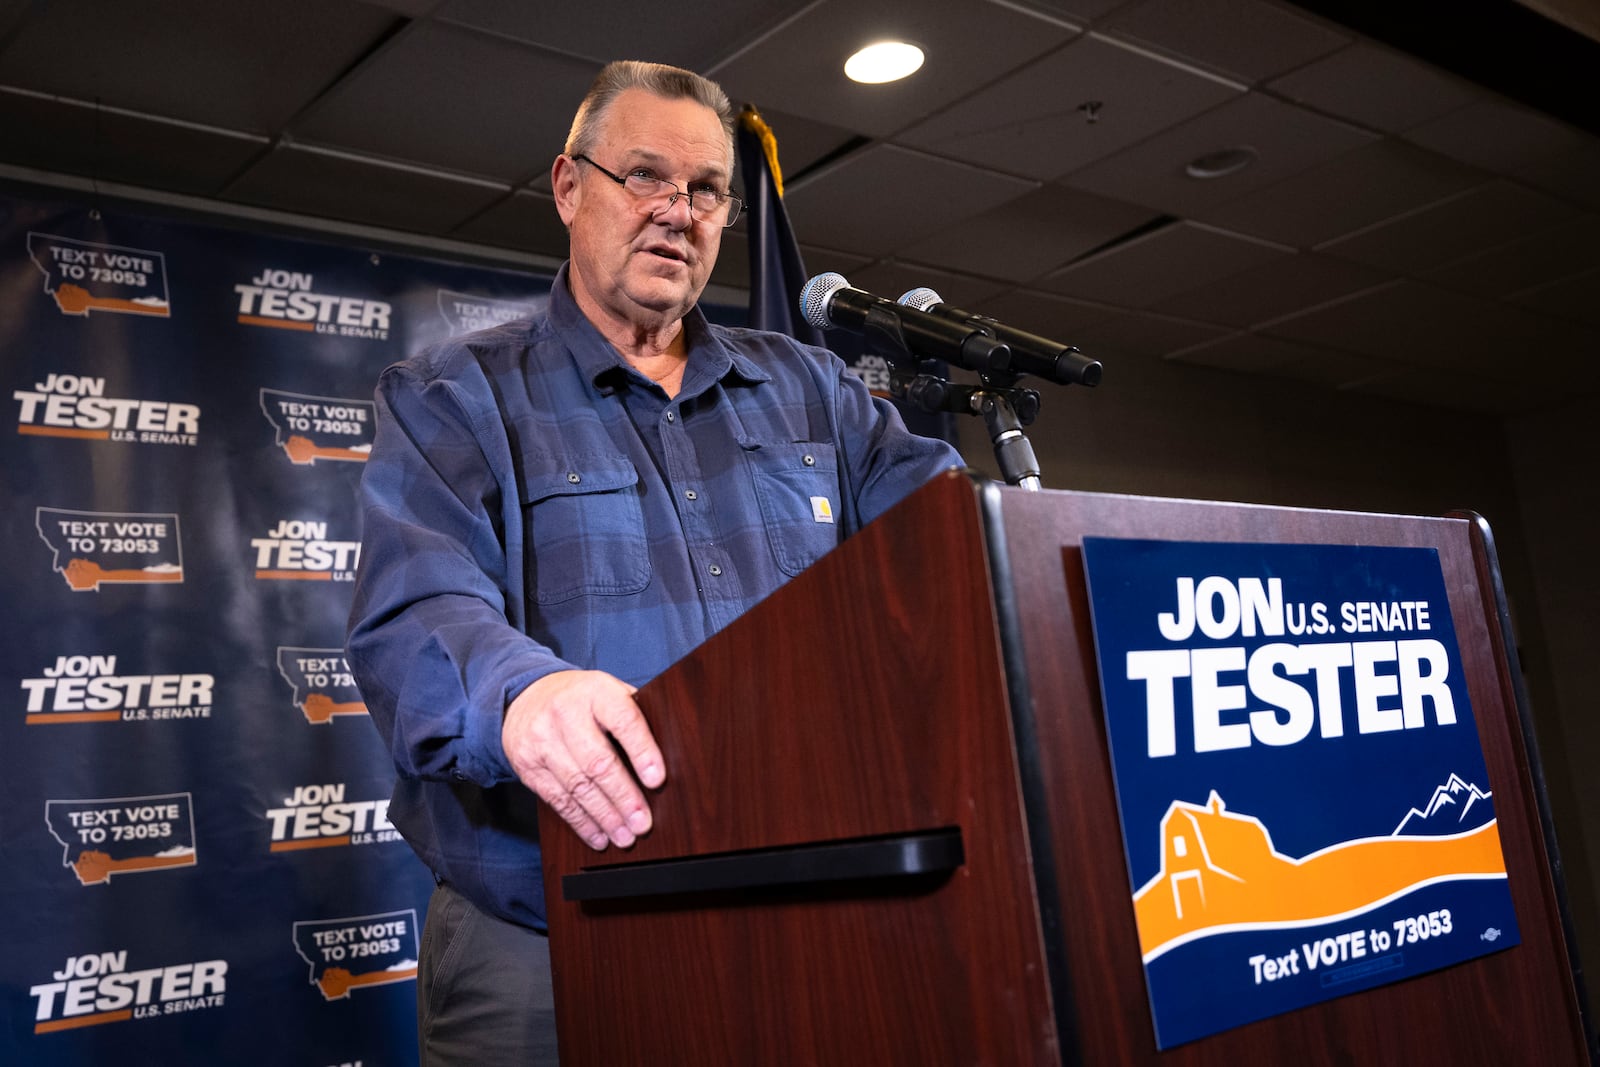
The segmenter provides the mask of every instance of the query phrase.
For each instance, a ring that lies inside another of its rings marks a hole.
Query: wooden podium
[[[923,488],[639,692],[667,762],[669,782],[653,799],[656,828],[632,850],[592,853],[546,811],[541,818],[563,1067],[760,1065],[1157,1064],[1582,1064],[1592,1060],[1538,765],[1522,706],[1492,544],[1481,522],[1318,511],[1068,492],[1025,492],[951,473]],[[1522,942],[1512,949],[1157,1051],[1146,993],[1099,695],[1080,544],[1086,535],[1174,540],[1426,546],[1438,551],[1487,765]]]

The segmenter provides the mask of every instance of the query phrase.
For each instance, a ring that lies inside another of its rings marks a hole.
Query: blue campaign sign
[[[1437,554],[1432,548],[1204,543],[1085,538],[1084,549],[1106,719],[1132,894],[1158,1047],[1166,1048],[1246,1023],[1495,952],[1519,942],[1488,777]]]

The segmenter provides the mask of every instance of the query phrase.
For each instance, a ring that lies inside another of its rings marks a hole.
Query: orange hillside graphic
[[[76,591],[93,591],[102,583],[138,583],[183,582],[183,574],[181,568],[169,565],[161,568],[127,568],[107,569],[92,560],[73,558],[61,570],[69,586]]]
[[[109,882],[111,875],[116,873],[195,865],[196,857],[193,849],[186,849],[182,851],[152,856],[139,856],[118,860],[100,850],[87,850],[79,854],[71,865],[80,883],[85,886]]]
[[[315,692],[309,694],[301,706],[307,720],[312,723],[326,723],[335,715],[368,715],[368,709],[364,702],[335,702],[328,694]]]
[[[64,282],[58,285],[52,294],[60,310],[64,313],[74,315],[85,315],[92,309],[166,317],[171,313],[166,303],[153,300],[135,300],[95,296],[83,287]]]
[[[348,447],[323,446],[302,435],[296,434],[288,438],[282,447],[293,463],[300,465],[312,464],[317,458],[359,462],[365,462],[370,456],[370,446]]]
[[[387,984],[416,978],[417,968],[414,964],[389,970],[370,972],[357,975],[344,968],[338,967],[328,969],[316,982],[326,1000],[333,1000],[345,997],[353,987]]]
[[[1221,797],[1213,790],[1205,807],[1175,800],[1161,822],[1162,864],[1160,872],[1133,895],[1142,953],[1146,962],[1178,941],[1242,926],[1307,924],[1358,911],[1427,883],[1456,878],[1505,877],[1505,866],[1495,820],[1459,835],[1368,838],[1338,844],[1297,860],[1275,851],[1267,828],[1256,818],[1227,811]]]

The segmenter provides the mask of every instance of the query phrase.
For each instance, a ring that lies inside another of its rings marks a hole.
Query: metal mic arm
[[[1040,396],[1036,390],[1000,385],[987,375],[980,386],[958,385],[932,374],[916,373],[902,369],[891,360],[890,391],[929,413],[945,411],[982,417],[985,421],[1002,475],[1007,483],[1031,490],[1042,489],[1039,465],[1033,449],[1022,428],[1032,422],[1039,412]]]

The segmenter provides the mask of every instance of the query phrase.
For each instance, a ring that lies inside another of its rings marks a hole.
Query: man
[[[551,175],[557,210],[569,230],[571,258],[556,276],[546,313],[455,340],[386,370],[377,387],[378,434],[363,480],[363,550],[348,641],[349,663],[400,772],[389,815],[438,879],[422,939],[418,995],[423,1063],[488,1065],[554,1061],[535,794],[593,848],[628,847],[652,825],[644,787],[659,787],[669,771],[632,694],[642,684],[959,457],[944,443],[915,437],[832,356],[776,334],[711,326],[696,306],[740,201],[730,193],[733,112],[720,87],[678,68],[627,62],[608,65],[588,93]]]

